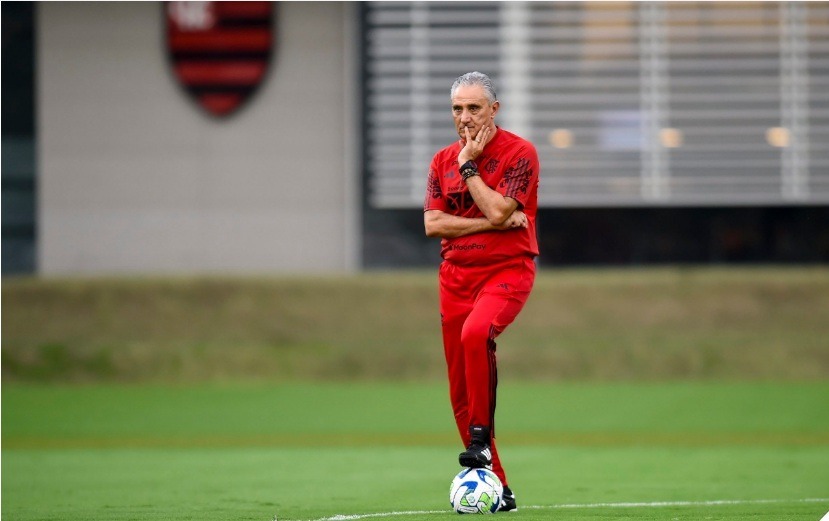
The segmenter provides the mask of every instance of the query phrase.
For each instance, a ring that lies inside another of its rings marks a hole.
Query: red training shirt
[[[443,259],[459,265],[481,265],[492,264],[520,256],[534,257],[538,255],[536,231],[537,195],[540,165],[535,147],[529,141],[498,127],[495,137],[488,143],[479,157],[475,161],[481,176],[486,185],[503,195],[515,199],[519,204],[518,208],[527,215],[528,227],[477,233],[458,238],[442,239],[441,255]],[[464,145],[460,140],[436,153],[431,162],[423,211],[438,210],[453,215],[471,218],[484,217],[474,201],[460,175],[457,157]]]

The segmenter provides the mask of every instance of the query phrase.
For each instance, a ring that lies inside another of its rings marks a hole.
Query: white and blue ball
[[[465,468],[454,478],[451,484],[449,497],[452,508],[459,514],[488,514],[497,512],[501,505],[503,490],[502,484],[497,476],[491,471],[487,469],[477,469]]]

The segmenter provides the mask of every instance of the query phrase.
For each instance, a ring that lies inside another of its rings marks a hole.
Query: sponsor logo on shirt
[[[463,251],[482,250],[486,250],[486,245],[478,243],[471,243],[469,244],[452,244],[447,247],[448,251]]]

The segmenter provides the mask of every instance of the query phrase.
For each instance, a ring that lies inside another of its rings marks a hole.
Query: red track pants
[[[489,426],[492,433],[491,445],[493,469],[504,485],[508,485],[494,440],[494,417],[496,402],[497,375],[495,338],[514,320],[523,307],[531,291],[535,276],[535,264],[530,257],[521,257],[504,263],[486,266],[458,266],[445,261],[441,264],[439,273],[440,293],[440,307],[444,347],[447,364],[451,402],[456,422],[465,448],[470,444],[469,425]]]

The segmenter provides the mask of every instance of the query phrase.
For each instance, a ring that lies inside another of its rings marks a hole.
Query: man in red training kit
[[[460,140],[439,151],[431,161],[424,207],[424,223],[427,237],[440,237],[442,262],[439,271],[440,309],[444,349],[447,363],[451,401],[457,425],[466,450],[459,455],[459,462],[463,467],[492,468],[505,486],[501,511],[515,510],[517,506],[495,447],[494,424],[497,379],[495,339],[517,316],[529,296],[535,277],[534,259],[538,254],[536,231],[537,196],[539,163],[535,147],[529,142],[495,125],[495,118],[500,106],[490,77],[478,72],[470,72],[458,78],[451,88],[452,115]]]

